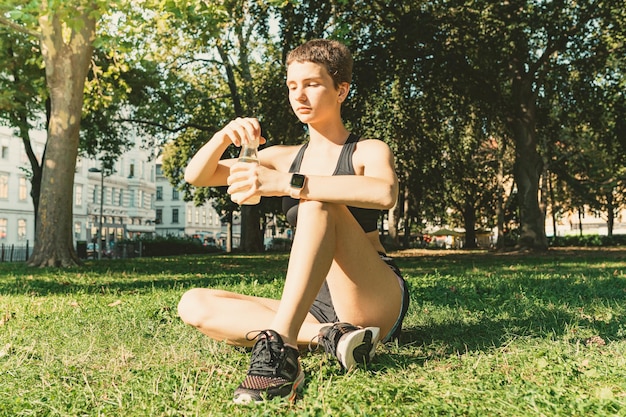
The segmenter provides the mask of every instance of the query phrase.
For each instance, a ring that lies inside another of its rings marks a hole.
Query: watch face
[[[290,185],[294,188],[303,188],[305,180],[305,176],[300,174],[293,174],[291,180]]]

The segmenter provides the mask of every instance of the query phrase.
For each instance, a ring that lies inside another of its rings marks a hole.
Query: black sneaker
[[[367,364],[373,359],[380,332],[379,327],[359,327],[346,323],[336,323],[331,326],[322,327],[318,336],[318,344],[322,345],[324,349],[327,353],[336,357],[345,370],[349,370],[358,364]]]
[[[260,402],[277,397],[287,398],[291,401],[295,400],[297,386],[304,380],[304,374],[300,366],[298,350],[289,346],[285,346],[281,336],[273,330],[266,330],[258,332],[257,340],[252,350],[252,355],[249,369],[246,377],[235,391],[233,400],[237,404],[247,404],[253,402]]]

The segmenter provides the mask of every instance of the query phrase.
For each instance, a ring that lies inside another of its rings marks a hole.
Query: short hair
[[[311,62],[325,66],[336,87],[345,82],[350,84],[352,80],[353,59],[350,51],[343,43],[333,40],[319,39],[315,39],[306,42],[293,50],[288,54],[286,62],[287,67],[294,62]]]

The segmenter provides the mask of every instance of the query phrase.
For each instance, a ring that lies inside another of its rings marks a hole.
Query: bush
[[[613,235],[612,237],[594,234],[588,235],[576,235],[552,237],[548,238],[549,245],[553,247],[572,247],[576,246],[581,247],[593,247],[616,246],[622,246],[626,245],[626,235]]]
[[[169,236],[141,237],[131,240],[123,240],[118,243],[118,252],[125,248],[126,256],[129,257],[139,256],[141,246],[141,256],[145,257],[183,255],[200,254],[216,252],[220,252],[221,249],[212,245],[204,245],[198,239],[189,237],[180,237],[168,235]]]

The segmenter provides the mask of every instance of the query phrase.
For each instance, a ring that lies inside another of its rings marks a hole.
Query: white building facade
[[[155,179],[155,163],[149,161],[149,152],[140,148],[138,138],[135,146],[119,158],[111,175],[104,176],[100,169],[100,162],[96,160],[78,158],[75,171],[73,203],[73,235],[74,241],[96,242],[98,235],[98,227],[102,224],[101,239],[103,245],[110,247],[117,241],[124,238],[131,238],[140,234],[155,232],[155,214],[154,203],[156,190]],[[31,248],[34,241],[35,226],[34,221],[34,208],[30,194],[31,186],[28,173],[31,169],[21,139],[13,135],[11,129],[0,126],[0,245],[25,245],[29,241]],[[31,142],[37,158],[41,161],[46,140],[46,132],[34,130],[31,134]]]
[[[182,197],[182,193],[175,187],[170,184],[169,179],[164,176],[161,167],[161,158],[156,161],[155,171],[156,175],[155,211],[156,234],[162,236],[194,236],[205,244],[225,246],[225,228],[222,224],[220,216],[209,202],[197,207],[193,202],[185,202]]]

